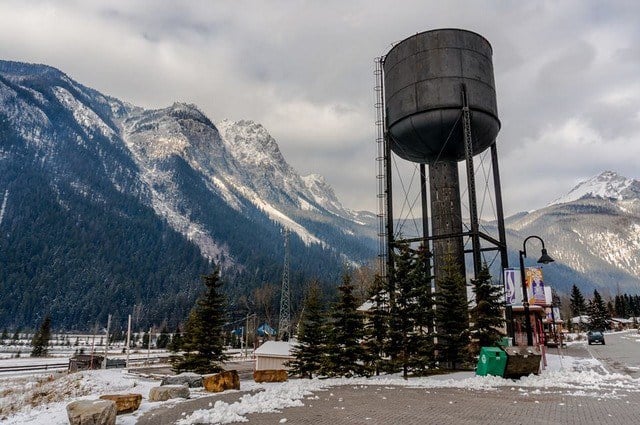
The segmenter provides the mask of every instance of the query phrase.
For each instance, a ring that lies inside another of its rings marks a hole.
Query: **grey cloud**
[[[578,178],[594,175],[606,168],[638,178],[636,161],[626,153],[640,137],[637,114],[640,79],[640,34],[640,2],[583,0],[521,2],[517,1],[354,1],[296,2],[284,1],[198,1],[178,2],[166,0],[25,2],[8,0],[0,5],[0,57],[48,64],[58,67],[84,84],[144,107],[163,107],[177,100],[195,103],[215,121],[225,118],[261,121],[275,137],[288,161],[301,172],[324,174],[346,206],[355,209],[376,209],[373,71],[373,59],[387,52],[392,44],[416,32],[442,27],[468,28],[485,36],[493,44],[499,112],[503,126],[498,138],[506,206],[509,212],[542,206],[572,187]],[[574,119],[601,140],[576,152],[570,139],[551,136]],[[628,93],[629,99],[611,103],[611,94]],[[558,159],[551,149],[568,157]]]

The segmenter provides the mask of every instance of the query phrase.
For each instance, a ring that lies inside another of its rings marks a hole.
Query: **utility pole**
[[[111,314],[109,314],[108,317],[108,321],[106,331],[106,338],[104,354],[103,366],[102,369],[106,369],[107,367],[107,360],[109,341],[109,335],[111,319]]]
[[[126,349],[126,367],[128,370],[129,366],[130,344],[131,325],[132,317],[130,313],[128,316],[128,323]]]
[[[151,340],[151,336],[152,328],[150,327],[148,335],[148,345],[147,360],[147,364],[150,364],[150,354]]]
[[[289,277],[289,229],[285,229],[284,236],[284,262],[281,293],[280,314],[278,330],[278,339],[281,340],[286,337],[288,339],[290,335],[290,300]]]

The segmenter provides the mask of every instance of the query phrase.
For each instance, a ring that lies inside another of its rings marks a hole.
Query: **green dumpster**
[[[481,347],[480,353],[476,370],[476,375],[481,376],[491,375],[503,377],[507,361],[507,355],[504,350],[498,347]]]

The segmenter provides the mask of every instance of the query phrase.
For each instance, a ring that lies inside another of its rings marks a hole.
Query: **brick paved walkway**
[[[640,423],[640,393],[620,392],[620,399],[600,399],[593,397],[571,395],[565,390],[549,390],[529,392],[524,389],[500,389],[492,391],[478,391],[458,389],[424,389],[372,386],[356,389],[347,386],[334,388],[316,393],[317,399],[304,399],[305,406],[285,409],[282,413],[258,414],[248,415],[249,423],[256,425],[277,424],[286,417],[286,424],[310,424],[321,425],[354,424],[358,425],[387,424],[443,424],[461,425],[470,424],[540,424],[613,425],[621,424],[628,425]]]
[[[247,416],[248,424],[258,425],[277,424],[286,419],[287,424],[337,425],[342,424],[368,425],[377,424],[439,424],[443,425],[500,424],[518,425],[523,424],[630,425],[640,423],[640,392],[619,391],[616,398],[601,398],[584,395],[575,395],[575,390],[570,391],[559,389],[531,390],[524,388],[503,388],[495,390],[437,389],[423,389],[372,385],[335,387],[325,391],[319,391],[303,400],[305,406],[284,409],[281,413],[251,414]],[[244,393],[230,393],[186,402],[173,407],[154,410],[139,418],[138,425],[160,425],[171,424],[197,408],[207,408],[210,402],[221,400],[231,403]]]

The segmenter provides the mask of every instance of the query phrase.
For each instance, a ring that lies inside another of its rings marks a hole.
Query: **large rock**
[[[236,390],[240,390],[240,380],[237,371],[233,370],[229,371],[225,371],[217,374],[207,375],[203,376],[203,384],[206,391],[213,392],[220,392],[231,389]]]
[[[184,372],[177,375],[172,376],[168,376],[162,379],[161,384],[162,386],[167,385],[186,385],[190,388],[199,388],[203,387],[203,376],[192,372]]]
[[[100,399],[107,400],[113,400],[116,404],[117,414],[130,413],[138,409],[141,403],[142,398],[142,394],[115,394],[113,395],[104,395],[100,396]]]
[[[116,403],[111,400],[80,400],[69,403],[66,407],[69,421],[71,425],[115,425],[117,412]]]
[[[286,370],[257,370],[253,372],[254,381],[259,383],[264,382],[283,382],[287,381],[288,377]]]
[[[149,401],[164,401],[175,398],[189,398],[190,394],[189,388],[184,385],[164,385],[166,386],[152,387],[149,393]]]

